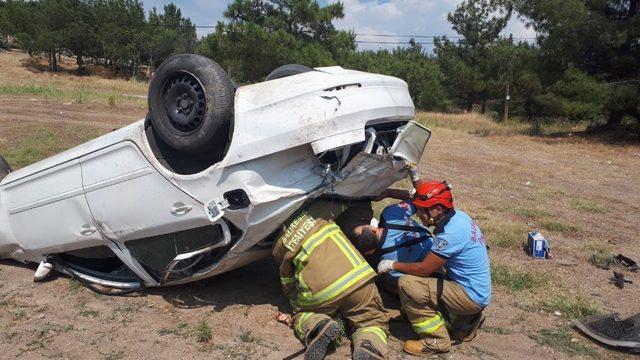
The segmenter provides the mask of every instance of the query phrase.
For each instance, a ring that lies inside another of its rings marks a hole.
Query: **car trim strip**
[[[148,166],[129,173],[117,176],[100,181],[85,187],[85,192],[87,193],[101,189],[107,187],[131,180],[153,173],[153,169],[149,166]]]
[[[153,173],[152,167],[146,167],[126,174],[121,175],[101,181],[86,187],[87,188],[80,188],[39,200],[9,209],[9,214],[12,215],[46,205],[67,199],[93,191],[127,181]]]

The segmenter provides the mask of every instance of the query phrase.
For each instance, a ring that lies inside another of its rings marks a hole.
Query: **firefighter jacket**
[[[281,285],[292,306],[304,310],[336,302],[361,286],[376,275],[374,271],[353,246],[333,220],[346,206],[333,200],[315,200],[285,222],[283,229],[274,246],[273,255],[279,265]]]

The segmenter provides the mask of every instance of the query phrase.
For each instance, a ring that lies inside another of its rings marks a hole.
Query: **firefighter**
[[[374,282],[375,272],[348,240],[336,223],[351,227],[355,225],[353,214],[362,211],[343,211],[344,204],[330,199],[326,200],[315,200],[294,215],[283,224],[283,228],[274,245],[273,256],[279,265],[281,285],[294,311],[293,326],[295,334],[306,346],[305,359],[312,360],[323,359],[331,342],[340,336],[341,328],[335,318],[344,318],[352,331],[352,359],[383,359],[387,351],[388,327],[380,296]]]
[[[488,305],[491,295],[491,283],[488,256],[484,238],[479,228],[467,214],[454,208],[450,186],[445,182],[431,181],[417,185],[413,201],[419,217],[425,225],[435,225],[433,247],[423,261],[411,263],[383,260],[378,264],[378,272],[397,271],[406,274],[399,278],[399,293],[402,306],[415,332],[420,336],[421,340],[410,340],[405,342],[404,351],[413,355],[426,356],[450,351],[451,341],[445,322],[449,323],[455,339],[465,341],[471,341],[484,320],[482,310]],[[446,276],[428,277],[443,267],[446,271]]]

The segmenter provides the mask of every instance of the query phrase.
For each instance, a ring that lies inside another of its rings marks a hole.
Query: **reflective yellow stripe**
[[[313,306],[321,304],[331,300],[339,295],[359,281],[368,276],[374,276],[375,272],[367,263],[363,263],[356,267],[328,286],[316,294],[306,297],[298,296],[298,303],[302,306]]]
[[[297,288],[298,292],[297,303],[302,306],[312,306],[321,304],[330,300],[336,297],[365,277],[371,275],[375,275],[375,271],[365,262],[361,258],[341,232],[340,228],[336,225],[332,223],[323,227],[303,243],[300,251],[293,260],[296,270],[295,277],[297,281]],[[314,250],[330,237],[333,241],[353,266],[353,268],[338,279],[314,295],[308,286],[305,282],[301,274],[304,269],[304,265]]]
[[[302,327],[303,323],[308,320],[308,318],[314,313],[308,312],[303,312],[299,318],[296,324],[296,330],[300,338],[302,338],[304,334],[303,335]]]
[[[313,251],[326,240],[331,237],[332,234],[340,231],[338,227],[333,224],[329,224],[321,229],[304,242],[299,253],[294,259],[294,265],[296,269],[295,278],[298,280],[297,287],[299,294],[304,297],[308,297],[312,295],[311,291],[302,278],[301,273],[304,268],[304,264]]]
[[[421,322],[416,323],[412,323],[412,326],[415,332],[419,334],[430,334],[434,332],[440,328],[444,323],[443,319],[438,312],[435,316]]]
[[[342,232],[335,235],[335,238],[343,245],[339,248],[351,259],[353,264],[355,262],[354,266],[358,265],[364,261],[357,251],[353,246],[350,241],[346,238]]]
[[[372,327],[366,327],[359,330],[359,331],[364,332],[371,332],[378,336],[386,345],[387,341],[387,336],[385,332],[382,328],[378,327]]]
[[[340,229],[334,224],[328,224],[322,228],[313,235],[302,244],[301,249],[294,259],[293,261],[296,268],[296,272],[301,271],[302,267],[301,265],[304,263],[314,250],[332,235],[340,231]]]
[[[358,259],[353,256],[350,256],[348,251],[345,247],[341,240],[337,238],[337,236],[333,237],[332,238],[333,241],[339,249],[344,253],[351,263],[353,267],[357,266],[359,263]]]
[[[295,277],[297,280],[297,290],[299,294],[299,298],[307,298],[313,296],[310,289],[302,278],[301,273],[304,268],[304,264],[315,248],[316,248],[334,234],[340,232],[340,229],[334,224],[328,224],[322,228],[304,242],[301,247],[300,251],[296,256],[293,261],[296,270],[295,273]]]
[[[311,297],[312,293],[310,289],[306,283],[301,275],[299,276],[298,277],[298,282],[296,283],[296,287],[298,294],[298,298],[304,298]]]

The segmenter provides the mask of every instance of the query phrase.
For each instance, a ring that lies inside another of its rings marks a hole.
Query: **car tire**
[[[201,153],[213,151],[220,153],[227,147],[233,117],[234,87],[230,78],[220,65],[208,58],[193,54],[181,54],[170,57],[159,66],[149,86],[148,103],[151,124],[161,139],[172,148],[178,151],[190,153]]]
[[[286,77],[303,73],[313,71],[313,69],[304,65],[296,64],[287,64],[279,67],[275,69],[266,77],[265,81],[269,81],[272,80]]]
[[[10,166],[6,160],[1,156],[0,157],[0,181],[9,174],[12,170]]]

